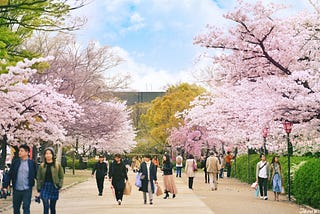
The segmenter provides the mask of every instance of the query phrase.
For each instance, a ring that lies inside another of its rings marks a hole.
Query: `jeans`
[[[224,168],[222,168],[220,169],[219,178],[223,178],[224,176],[223,177]]]
[[[43,199],[42,199],[44,211],[43,213],[45,214],[49,214],[49,207],[50,209],[50,214],[56,214],[56,204],[57,200]]]
[[[181,177],[181,175],[182,167],[178,166],[176,166],[176,177],[179,177],[177,176]]]
[[[20,209],[22,202],[23,204],[22,206],[23,210],[23,214],[30,214],[30,205],[31,201],[32,189],[27,189],[29,190],[21,190],[23,191],[17,190],[13,190],[13,204],[14,214],[20,214]]]
[[[268,180],[269,179],[265,178],[258,177],[258,181],[260,193],[260,196],[263,197],[263,196],[267,197],[267,190]]]

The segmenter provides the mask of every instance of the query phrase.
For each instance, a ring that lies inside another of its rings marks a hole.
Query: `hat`
[[[44,155],[48,149],[49,150],[50,150],[53,156],[54,159],[55,155],[55,151],[53,147],[48,147],[44,149]]]
[[[104,158],[104,155],[99,155],[99,158]]]

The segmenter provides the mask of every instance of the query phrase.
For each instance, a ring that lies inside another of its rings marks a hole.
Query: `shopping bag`
[[[283,185],[281,188],[281,194],[284,195],[285,195],[285,189]]]
[[[135,186],[139,187],[139,189],[142,185],[141,178],[141,173],[137,173],[136,175]]]
[[[156,196],[160,196],[164,193],[163,192],[160,186],[157,184],[156,187]]]
[[[125,186],[123,194],[126,195],[130,195],[131,194],[132,186],[130,182],[128,180],[125,184]]]
[[[252,183],[251,188],[255,189],[255,191],[258,187],[258,183],[257,182],[253,182],[255,183]]]
[[[256,188],[255,192],[255,196],[258,197],[259,195],[259,188]]]

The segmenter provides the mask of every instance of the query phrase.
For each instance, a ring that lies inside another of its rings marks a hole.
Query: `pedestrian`
[[[173,194],[172,198],[176,198],[175,197],[177,193],[177,189],[174,181],[173,172],[173,165],[168,154],[167,154],[163,156],[163,164],[162,169],[163,173],[164,191],[165,195],[164,199],[166,199],[169,197],[169,193],[171,193]]]
[[[108,163],[104,162],[104,157],[103,155],[99,155],[99,159],[97,163],[94,166],[92,170],[92,177],[93,177],[95,173],[97,187],[98,189],[98,196],[102,196],[103,195],[104,183],[105,177],[107,176],[108,168],[107,164]]]
[[[204,170],[205,183],[209,183],[209,175],[208,175],[206,166],[207,156],[201,156],[201,168],[205,169]]]
[[[62,154],[61,161],[61,166],[63,167],[63,171],[65,175],[65,170],[67,166],[67,158],[65,154]]]
[[[187,157],[187,158],[185,166],[185,171],[186,175],[188,178],[188,185],[189,189],[193,189],[193,182],[195,175],[195,167],[197,163],[196,162],[192,154],[189,154]]]
[[[145,154],[147,155],[144,155],[144,161],[140,164],[140,168],[139,171],[141,174],[141,180],[142,186],[138,190],[143,192],[144,205],[145,204],[147,203],[147,192],[149,196],[149,202],[151,206],[153,203],[153,195],[155,188],[155,184],[157,184],[157,175],[156,166],[152,163],[151,158],[151,157],[149,154]]]
[[[152,162],[156,167],[157,169],[159,166],[159,162],[157,156],[155,156],[152,158]]]
[[[260,199],[268,200],[267,191],[268,180],[270,180],[270,166],[268,162],[267,163],[266,158],[264,154],[261,154],[260,157],[261,161],[258,162],[256,168],[256,182],[258,182],[260,193]]]
[[[224,159],[223,154],[220,154],[219,157],[220,163],[220,167],[219,178],[223,178],[224,176],[224,168],[226,163],[225,162],[225,157]]]
[[[232,152],[228,151],[226,156],[225,159],[225,166],[227,170],[227,177],[230,178],[231,174],[232,161],[234,158],[234,156],[230,153]]]
[[[29,159],[30,149],[28,145],[24,144],[19,146],[19,158],[12,162],[10,169],[3,186],[3,189],[6,194],[7,188],[12,180],[13,196],[12,201],[14,214],[20,214],[20,208],[22,203],[23,213],[26,214],[30,214],[30,205],[31,201],[32,189],[35,183],[36,173],[36,165],[34,161]]]
[[[211,150],[210,155],[207,159],[206,164],[207,172],[209,175],[210,184],[210,188],[213,192],[213,190],[217,190],[218,185],[217,181],[217,177],[219,170],[219,161],[217,157],[215,156],[213,150],[212,152]]]
[[[55,150],[51,147],[49,147],[44,150],[44,161],[40,165],[37,174],[37,190],[39,194],[38,196],[42,200],[43,204],[43,214],[49,214],[49,208],[51,214],[56,214],[56,203],[59,197],[59,191],[63,184],[64,175],[62,166],[55,160]]]
[[[275,200],[275,201],[279,201],[279,196],[281,192],[282,184],[282,168],[279,160],[279,156],[274,156],[272,160],[271,167],[271,178],[273,189]]]
[[[181,179],[181,174],[183,166],[183,158],[180,154],[179,152],[178,155],[176,158],[176,177],[180,177]]]
[[[123,194],[125,186],[125,182],[128,181],[127,170],[127,169],[124,163],[121,159],[121,155],[119,154],[115,154],[114,159],[115,160],[111,163],[109,173],[109,179],[111,182],[113,188],[114,188],[116,200],[118,203],[118,205],[121,205],[123,198]]]

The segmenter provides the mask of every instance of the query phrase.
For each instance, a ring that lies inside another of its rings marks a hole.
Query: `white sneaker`
[[[118,203],[118,205],[121,205],[121,200],[119,198]]]
[[[260,196],[260,199],[263,200],[265,198],[262,196]]]
[[[266,196],[265,195],[264,200],[268,200],[268,197]]]

